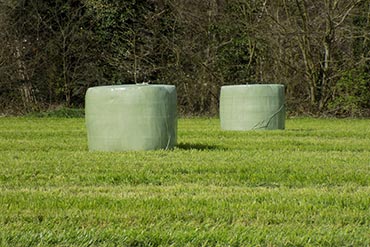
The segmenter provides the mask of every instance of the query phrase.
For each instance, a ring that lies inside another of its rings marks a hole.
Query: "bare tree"
[[[322,111],[326,106],[332,95],[332,89],[338,79],[339,79],[341,71],[346,69],[350,61],[345,61],[345,52],[349,49],[343,49],[343,47],[350,46],[352,41],[350,36],[346,36],[353,25],[351,20],[354,9],[365,0],[354,0],[346,1],[336,0],[314,1],[298,0],[292,1],[280,0],[266,4],[264,8],[267,18],[271,36],[262,35],[272,47],[275,52],[273,58],[280,62],[279,66],[300,75],[302,81],[305,85],[310,102],[318,111]],[[288,59],[282,59],[285,55]]]

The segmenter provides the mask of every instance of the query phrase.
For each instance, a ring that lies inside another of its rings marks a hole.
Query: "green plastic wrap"
[[[90,151],[129,151],[133,150],[138,151],[143,150],[172,149],[176,145],[177,131],[177,98],[175,86],[169,85],[150,85],[127,85],[105,86],[93,87],[88,89],[85,98],[85,113],[88,141],[88,146]]]
[[[246,85],[224,86],[221,89],[220,104],[220,115],[221,129],[226,130],[244,130],[267,129],[265,130],[281,129],[285,129],[285,106],[284,85],[276,84],[255,84],[251,85]]]

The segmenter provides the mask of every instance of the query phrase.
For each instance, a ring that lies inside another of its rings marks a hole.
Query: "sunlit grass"
[[[84,119],[74,118],[0,118],[0,246],[169,246],[282,246],[370,246],[370,120],[306,119],[288,119],[285,131],[226,132],[220,130],[218,119],[179,119],[178,146],[173,151],[126,152],[118,153],[88,152]]]

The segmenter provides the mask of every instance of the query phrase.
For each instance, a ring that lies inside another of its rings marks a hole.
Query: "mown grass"
[[[84,119],[80,118],[0,118],[0,246],[370,246],[370,120],[306,119],[288,119],[286,131],[225,132],[220,130],[218,119],[179,119],[178,146],[172,151],[128,152],[118,153],[88,152]]]

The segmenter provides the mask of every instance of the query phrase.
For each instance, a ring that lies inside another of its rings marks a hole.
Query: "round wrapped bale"
[[[226,130],[245,130],[266,129],[270,130],[277,129],[285,129],[285,106],[284,85],[276,84],[254,84],[252,85],[245,85],[225,86],[221,87],[220,106],[220,115],[221,129]]]
[[[88,139],[88,146],[90,151],[118,151],[168,149],[174,148],[176,144],[177,128],[177,108],[176,103],[177,99],[175,86],[169,85],[124,85],[92,87],[87,90],[85,101],[85,114]]]

